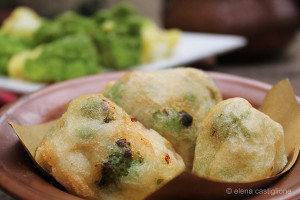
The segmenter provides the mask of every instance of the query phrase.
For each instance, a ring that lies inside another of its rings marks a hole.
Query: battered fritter
[[[173,149],[170,143],[156,132],[145,128],[135,119],[126,114],[123,109],[119,107],[101,95],[94,95],[92,94],[79,97],[71,101],[66,112],[58,121],[52,129],[49,134],[42,142],[36,151],[35,158],[37,162],[44,170],[50,174],[71,193],[89,199],[141,199],[151,193],[181,172],[184,168],[184,164],[182,159]]]
[[[214,81],[201,70],[189,68],[177,68],[173,69],[161,70],[149,72],[135,71],[127,73],[116,82],[108,84],[103,93],[106,97],[112,100],[120,106],[129,114],[133,116],[148,128],[154,129],[172,143],[176,151],[181,155],[185,162],[187,168],[191,168],[193,160],[196,139],[200,131],[201,123],[210,109],[217,103],[223,99]]]
[[[279,173],[283,169],[287,162],[284,143],[284,135],[282,126],[274,121],[266,115],[252,107],[250,103],[246,100],[241,98],[233,98],[224,101],[216,105],[209,113],[203,124],[203,132],[199,136],[197,140],[193,168],[193,172],[201,176],[213,179],[232,182],[248,182],[266,178]]]

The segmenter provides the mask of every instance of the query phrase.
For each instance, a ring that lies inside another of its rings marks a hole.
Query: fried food
[[[153,130],[148,130],[141,124],[131,117],[121,108],[101,95],[91,94],[79,97],[71,101],[66,112],[56,123],[50,131],[48,135],[41,143],[36,151],[35,158],[37,162],[46,172],[50,174],[71,193],[89,199],[142,199],[181,172],[184,168],[184,164],[182,159],[174,150],[169,142]]]
[[[216,105],[208,114],[203,123],[203,131],[199,136],[197,140],[193,168],[193,172],[198,175],[212,179],[233,182],[248,182],[270,177],[271,176],[277,174],[283,169],[287,162],[284,143],[284,135],[282,126],[274,121],[268,116],[252,107],[250,103],[246,100],[241,98],[233,98],[224,101]]]
[[[116,82],[108,84],[106,88],[102,91],[105,96],[113,101],[123,108],[129,114],[133,116],[144,125],[148,128],[154,129],[172,143],[176,151],[181,155],[185,162],[187,168],[191,168],[193,160],[196,139],[200,131],[202,121],[210,109],[217,103],[223,99],[214,81],[201,70],[189,68],[178,68],[148,72],[135,71],[127,73]]]

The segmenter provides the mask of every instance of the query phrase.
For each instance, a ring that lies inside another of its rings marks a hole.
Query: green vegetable
[[[80,110],[81,111],[81,115],[88,118],[97,119],[100,117],[101,105],[102,101],[99,99],[94,99],[90,101],[82,106]]]
[[[111,184],[116,184],[120,181],[121,177],[128,176],[130,168],[137,164],[142,164],[143,162],[143,157],[138,152],[137,155],[133,155],[131,151],[130,144],[126,139],[120,139],[116,141],[116,144],[119,148],[119,150],[111,153],[108,157],[107,161],[102,164],[102,177],[100,183],[99,181],[99,186],[107,186]]]
[[[154,131],[155,130],[159,132],[159,133],[164,134],[169,131],[179,134],[183,132],[185,133],[189,133],[188,128],[192,125],[193,121],[193,117],[186,112],[184,111],[178,112],[174,110],[165,110],[161,111],[158,111],[152,114],[153,124]]]
[[[84,33],[89,35],[93,34],[96,27],[96,23],[95,22],[92,18],[88,18],[69,11],[62,14],[53,20],[44,20],[44,21],[41,27],[36,31],[34,35],[33,42],[36,46],[37,45],[44,43],[48,43],[66,36],[75,34],[80,33]]]
[[[94,133],[91,129],[87,128],[82,128],[84,129],[79,130],[79,137],[82,139],[87,139],[91,137]]]
[[[162,111],[158,111],[154,113],[153,113],[152,117],[154,122],[154,129],[158,131],[163,134],[164,132],[171,131],[175,133],[179,133],[182,128],[182,126],[180,118],[180,113],[175,111],[176,110],[164,110]]]
[[[98,25],[95,37],[96,44],[98,49],[100,58],[99,59],[100,65],[110,68],[115,69],[125,69],[136,65],[140,63],[141,59],[142,51],[142,28],[144,24],[148,22],[146,19],[139,16],[137,14],[132,7],[127,4],[120,4],[110,10],[98,12],[95,16],[95,19]]]
[[[90,36],[95,43],[98,51],[99,61],[99,65],[107,68],[116,69],[126,69],[140,63],[142,54],[142,28],[144,24],[148,22],[146,19],[139,16],[129,4],[119,4],[110,10],[104,11],[102,10],[97,13],[94,18],[89,18],[70,12],[65,13],[52,20],[44,20],[43,25],[34,33],[33,42],[36,45],[51,42],[66,36],[78,33],[84,33]]]
[[[80,33],[84,33],[90,36],[97,48],[99,59],[99,65],[111,69],[126,69],[140,64],[143,60],[143,54],[148,54],[144,52],[144,49],[153,49],[150,47],[143,47],[143,30],[152,24],[149,20],[138,15],[134,9],[128,4],[122,3],[109,10],[101,10],[95,14],[94,18],[89,18],[70,12],[65,13],[52,20],[44,20],[40,28],[35,33],[33,39],[33,44],[37,45],[54,41],[65,36]]]
[[[122,82],[118,82],[114,84],[104,95],[106,97],[109,99],[110,99],[116,103],[117,105],[121,106],[122,104],[121,92],[122,88],[124,85],[124,83]]]
[[[196,98],[195,94],[191,93],[187,93],[185,97],[185,100],[190,101],[188,102],[194,103]]]
[[[117,182],[122,176],[126,176],[128,175],[128,171],[132,164],[133,159],[131,158],[133,157],[125,158],[122,152],[115,152],[108,156],[108,161],[103,164],[102,178],[99,184],[101,186],[106,186]]]
[[[83,105],[80,109],[81,115],[84,117],[93,119],[102,120],[103,123],[108,123],[113,120],[114,120],[114,115],[110,108],[109,104],[104,100],[96,98],[91,100],[87,103]]]
[[[244,137],[249,138],[251,138],[251,134],[252,134],[243,124],[243,120],[245,120],[249,117],[250,113],[246,112],[239,115],[233,114],[235,113],[230,113],[229,115],[225,115],[222,113],[217,116],[213,121],[211,127],[211,131],[212,129],[211,135],[214,136],[216,135],[225,138],[231,137],[236,135],[240,133],[242,133]]]
[[[100,69],[97,63],[97,53],[95,48],[91,40],[88,35],[82,34],[76,35],[71,35],[40,47],[41,51],[39,55],[35,58],[28,58],[25,63],[23,67],[23,71],[25,78],[33,81],[46,82],[56,82],[79,77],[92,74],[98,73]]]
[[[15,54],[21,52],[30,48],[29,43],[26,39],[6,33],[0,31],[0,75],[6,75],[7,73],[7,65],[11,57]]]

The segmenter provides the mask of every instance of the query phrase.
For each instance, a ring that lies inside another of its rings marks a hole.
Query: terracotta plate
[[[7,123],[8,119],[14,122],[24,125],[29,125],[38,124],[59,117],[63,112],[68,101],[83,94],[92,93],[96,93],[102,90],[102,89],[108,81],[117,79],[125,73],[123,72],[117,72],[87,77],[73,80],[52,85],[24,97],[13,104],[3,109],[0,118],[0,186],[14,197],[25,199],[49,199],[53,200],[66,199],[80,199],[55,187],[53,183],[38,171],[22,146],[11,127]],[[266,93],[271,87],[270,85],[257,81],[235,76],[220,73],[210,72],[209,74],[217,83],[225,99],[237,96],[248,99],[256,108],[261,104]],[[298,160],[296,164],[289,173],[270,186],[275,192],[275,194],[265,193],[251,197],[255,199],[262,199],[268,197],[290,199],[300,199],[300,161]],[[283,189],[291,190],[289,194],[278,191]]]

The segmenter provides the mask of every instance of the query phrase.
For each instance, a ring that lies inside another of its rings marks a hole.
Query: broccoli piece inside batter
[[[79,130],[79,137],[82,139],[87,139],[91,137],[94,133],[91,129],[87,128],[82,128],[84,129]]]
[[[233,114],[235,113],[230,113],[229,115],[225,115],[222,113],[217,116],[214,120],[211,126],[212,133],[211,134],[212,136],[219,135],[223,137],[223,138],[227,138],[239,134],[237,133],[242,133],[244,137],[249,138],[251,137],[251,132],[250,134],[248,130],[245,126],[244,127],[242,122],[248,118],[250,114],[249,112],[246,112],[239,115]]]
[[[185,97],[183,98],[186,100],[191,103],[194,103],[196,99],[196,98],[195,94],[191,93],[187,93]]]
[[[123,152],[114,152],[108,156],[108,161],[103,164],[102,173],[102,178],[99,184],[101,186],[106,186],[117,182],[122,176],[126,176],[128,175],[128,171],[131,166],[133,161],[132,156],[130,156],[126,157]]]
[[[178,133],[182,130],[181,129],[187,128],[191,126],[193,121],[193,117],[186,112],[185,111],[177,112],[173,110],[164,110],[162,111],[158,111],[154,113],[153,113],[152,117],[154,121],[154,124],[158,131],[159,130],[166,130],[164,131],[170,130]]]
[[[98,101],[92,101],[82,106],[80,110],[82,115],[89,118],[97,119],[98,115],[99,115],[99,111],[101,107],[100,102]]]
[[[92,99],[92,100],[82,106],[80,110],[82,116],[93,119],[102,120],[103,120],[103,123],[108,123],[114,119],[113,113],[111,112],[109,104],[104,100],[100,99]]]
[[[120,82],[116,83],[108,90],[104,96],[110,99],[116,103],[116,104],[120,106],[122,105],[121,92],[122,88],[124,85],[124,83],[123,82]]]
[[[107,161],[102,164],[102,178],[100,182],[99,181],[99,186],[107,186],[111,184],[116,184],[120,181],[121,177],[128,176],[129,172],[129,169],[136,164],[142,164],[143,162],[143,158],[141,154],[137,152],[137,156],[133,155],[130,147],[130,143],[125,139],[120,139],[116,141],[116,145],[119,147],[119,151],[112,152],[108,157]]]

